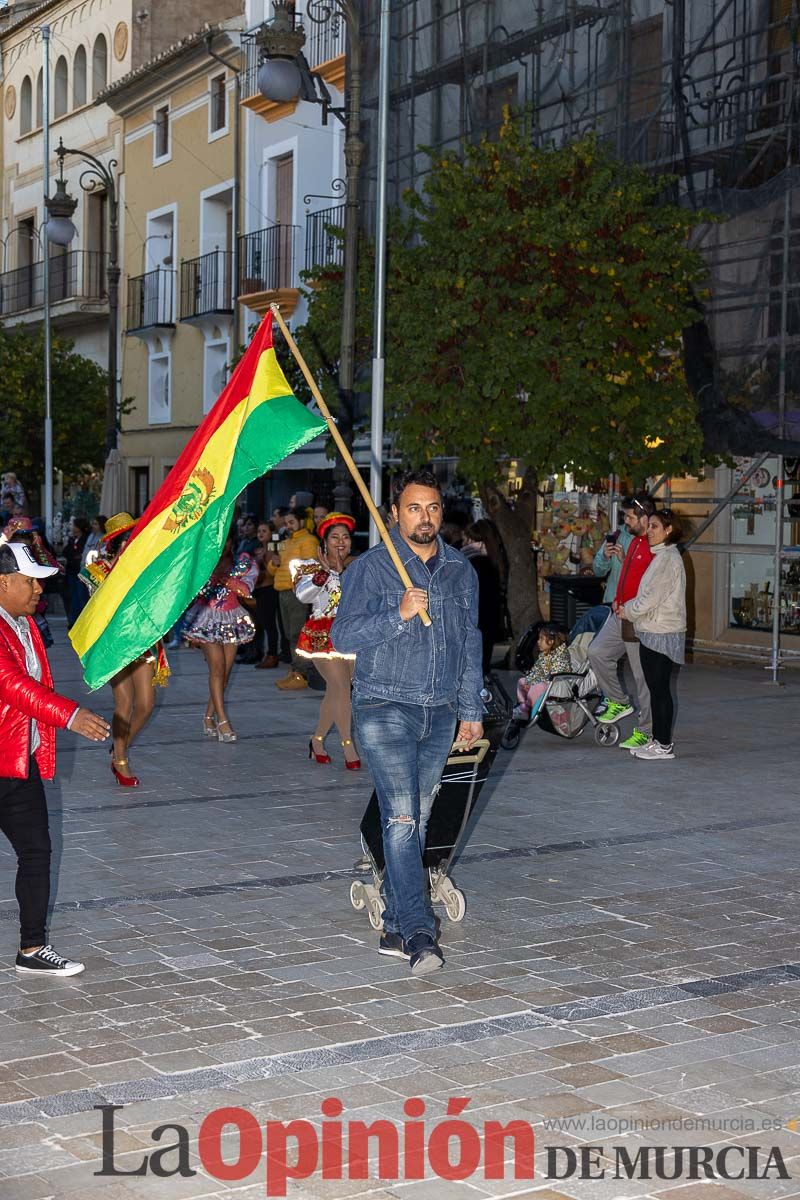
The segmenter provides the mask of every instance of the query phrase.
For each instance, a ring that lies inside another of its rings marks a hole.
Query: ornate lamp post
[[[111,159],[107,164],[86,151],[66,148],[61,139],[56,153],[59,160],[59,175],[56,181],[56,194],[46,200],[48,216],[44,231],[48,240],[67,247],[75,237],[76,231],[72,219],[78,201],[69,195],[63,173],[65,156],[74,156],[88,165],[79,178],[80,187],[89,194],[99,186],[104,189],[108,198],[109,224],[109,257],[107,273],[107,283],[109,310],[108,345],[108,385],[106,419],[106,455],[117,446],[118,434],[117,367],[117,351],[119,327],[119,290],[120,270],[118,258],[119,228],[119,209],[115,175],[117,160]]]
[[[358,251],[359,175],[363,152],[360,129],[361,62],[360,22],[356,0],[307,0],[305,16],[312,23],[323,24],[338,16],[344,19],[347,31],[347,78],[344,110],[331,106],[329,91],[321,78],[312,74],[302,51],[306,35],[295,19],[294,4],[286,0],[275,0],[273,22],[263,24],[256,37],[262,58],[257,80],[259,91],[268,99],[282,103],[299,97],[323,105],[323,124],[331,111],[344,124],[345,133],[346,200],[345,204],[343,301],[338,382],[339,398],[338,427],[349,448],[352,443],[354,412],[355,336]],[[350,512],[352,494],[347,468],[337,456],[334,496],[336,510]]]

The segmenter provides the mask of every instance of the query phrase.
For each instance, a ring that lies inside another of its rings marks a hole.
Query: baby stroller
[[[591,631],[579,635],[568,645],[573,672],[550,675],[547,689],[530,721],[512,717],[505,729],[500,744],[504,749],[513,750],[518,745],[523,729],[535,724],[547,732],[570,740],[580,736],[588,723],[594,727],[594,737],[598,745],[613,746],[619,740],[620,732],[615,724],[599,723],[594,713],[602,698],[588,661],[588,647],[595,635]]]

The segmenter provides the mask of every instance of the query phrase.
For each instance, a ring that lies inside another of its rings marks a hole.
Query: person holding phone
[[[593,562],[593,572],[595,576],[606,579],[603,596],[603,603],[610,606],[615,598],[623,561],[634,535],[625,523],[620,529],[607,533],[595,554]]]

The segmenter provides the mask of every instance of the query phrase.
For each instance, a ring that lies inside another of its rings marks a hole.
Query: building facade
[[[64,0],[36,6],[9,6],[0,25],[3,91],[2,118],[3,139],[2,230],[3,271],[0,277],[0,319],[7,325],[21,323],[35,330],[43,321],[44,179],[43,148],[44,98],[42,24],[50,26],[50,179],[58,173],[54,153],[60,138],[69,147],[87,151],[106,161],[120,158],[120,123],[109,107],[93,103],[100,91],[131,68],[133,6],[126,0],[92,0],[88,3]],[[99,188],[88,194],[80,188],[81,164],[74,156],[65,161],[66,188],[79,201],[73,220],[77,233],[70,247],[51,247],[50,284],[53,329],[74,340],[76,350],[106,367],[108,338],[108,196]]]
[[[236,241],[238,222],[235,168],[237,135],[236,76],[239,65],[239,17],[189,35],[107,89],[102,97],[122,122],[126,211],[122,257],[124,289],[121,395],[127,406],[121,421],[120,448],[127,468],[130,510],[138,515],[160,485],[188,439],[224,387],[241,335],[236,326]]]

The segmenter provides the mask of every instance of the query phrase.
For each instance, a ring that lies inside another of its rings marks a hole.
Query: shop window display
[[[743,486],[731,508],[731,544],[737,549],[730,557],[730,625],[764,632],[772,629],[774,606],[774,562],[772,554],[763,552],[774,546],[777,516],[776,483],[777,459],[768,459]],[[784,498],[790,502],[786,507],[783,534],[784,550],[780,607],[780,626],[783,633],[800,634],[800,461],[786,460]],[[742,475],[750,460],[739,460],[736,470]],[[748,549],[757,547],[762,553],[747,553]]]

